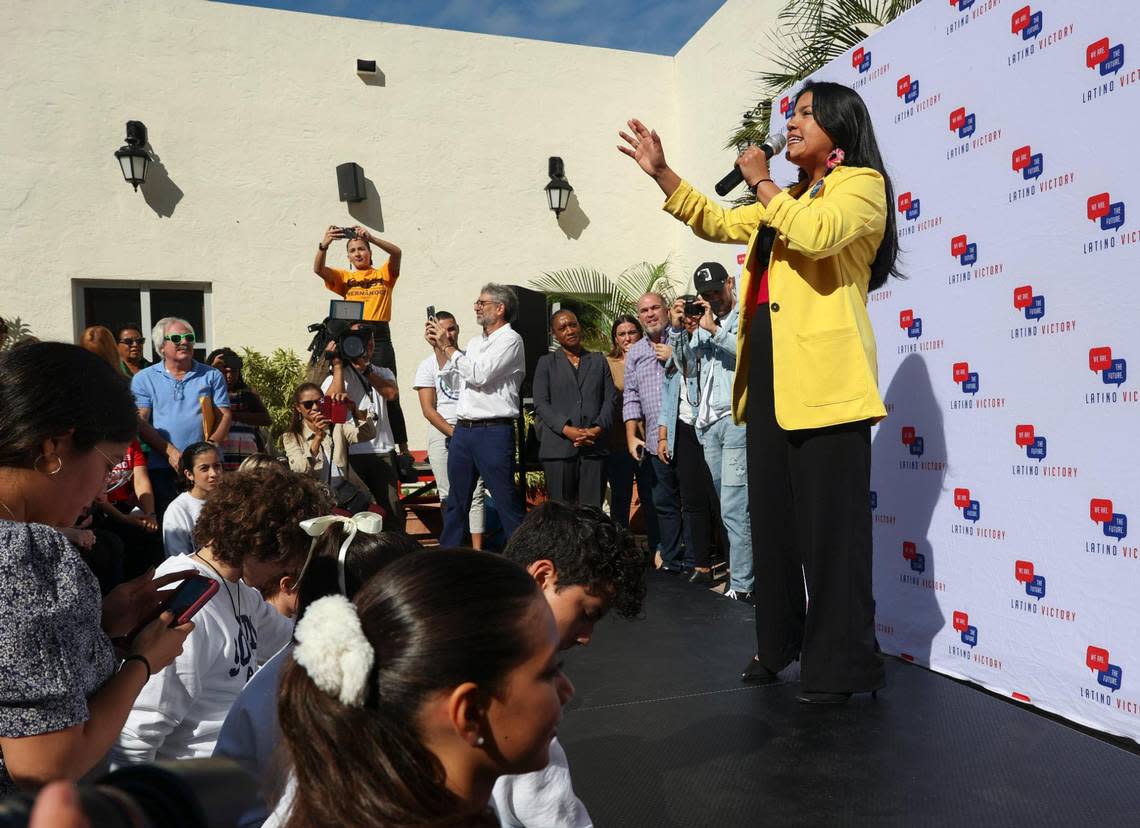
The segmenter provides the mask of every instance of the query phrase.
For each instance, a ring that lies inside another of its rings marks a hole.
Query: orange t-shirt
[[[342,270],[329,268],[335,276],[325,279],[325,286],[348,301],[364,302],[363,317],[365,321],[390,321],[392,309],[392,294],[397,278],[390,276],[388,261],[378,269],[358,270]]]

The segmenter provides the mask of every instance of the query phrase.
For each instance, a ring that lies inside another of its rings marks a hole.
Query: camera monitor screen
[[[364,303],[360,302],[339,300],[331,300],[328,317],[332,319],[338,319],[354,321],[359,321],[363,320]]]

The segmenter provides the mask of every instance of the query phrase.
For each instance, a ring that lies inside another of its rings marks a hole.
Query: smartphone
[[[430,305],[426,307],[427,319],[434,321],[436,314],[435,306]]]
[[[177,587],[161,591],[162,599],[159,605],[150,613],[125,637],[128,641],[136,637],[141,630],[167,610],[173,612],[175,617],[170,626],[176,626],[190,620],[208,601],[219,589],[219,582],[197,573],[191,573]]]
[[[324,417],[331,423],[336,424],[341,424],[347,422],[348,416],[348,405],[343,402],[339,402],[329,397],[325,396],[319,401],[319,409]]]
[[[346,227],[340,227],[338,229],[344,239],[348,240],[357,239],[357,233],[355,229]]]

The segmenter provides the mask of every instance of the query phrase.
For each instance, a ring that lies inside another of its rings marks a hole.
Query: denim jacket
[[[732,393],[736,364],[736,345],[739,320],[739,303],[735,303],[728,315],[721,320],[716,332],[712,334],[699,328],[690,335],[684,331],[668,330],[668,342],[674,350],[666,365],[666,374],[659,425],[666,425],[670,457],[673,452],[674,433],[680,404],[689,405],[689,399],[699,403],[692,410],[694,422],[698,422],[700,394],[709,388],[711,408],[716,411],[731,411]],[[699,364],[699,372],[692,372],[687,379],[687,393],[682,401],[682,379],[681,364]]]

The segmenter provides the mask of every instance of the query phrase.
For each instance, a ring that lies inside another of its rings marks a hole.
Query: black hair
[[[440,311],[436,311],[435,315],[436,319],[448,319],[455,320],[455,315],[447,311],[441,310]]]
[[[548,501],[529,513],[510,538],[503,554],[524,568],[539,560],[551,560],[556,571],[558,588],[582,585],[591,595],[611,598],[614,610],[624,617],[636,617],[640,612],[645,593],[646,560],[634,543],[631,534],[597,507]]]
[[[298,410],[299,403],[301,395],[309,391],[315,391],[318,395],[323,396],[323,392],[319,384],[311,382],[305,382],[296,387],[292,395],[290,405],[291,417],[288,431],[298,436],[303,434],[304,419]]]
[[[870,115],[860,95],[849,87],[837,83],[808,81],[796,96],[811,91],[813,118],[838,147],[844,149],[844,166],[872,168],[882,176],[885,188],[886,210],[886,222],[883,237],[872,264],[868,290],[872,291],[882,286],[890,275],[903,278],[897,267],[898,247],[893,185],[881,156]],[[800,184],[807,184],[807,172],[800,170]]]
[[[116,333],[116,342],[121,338],[124,331],[133,330],[137,331],[141,334],[144,333],[140,323],[128,322],[127,323],[120,325]]]
[[[644,331],[639,320],[636,316],[629,314],[620,314],[614,320],[611,326],[611,348],[609,355],[614,358],[620,358],[623,352],[616,340],[616,333],[619,326],[626,323],[630,323],[635,325],[640,335],[644,337]]]
[[[577,320],[577,315],[573,309],[566,307],[562,307],[552,313],[549,318],[548,323],[549,329],[553,331],[556,318],[561,315],[568,314],[573,315]]]
[[[358,532],[348,548],[345,560],[345,597],[351,600],[370,578],[389,564],[421,548],[417,542],[403,531],[386,530],[378,534]],[[343,524],[337,523],[329,527],[321,538],[317,539],[317,546],[301,580],[298,590],[297,618],[300,618],[311,603],[325,596],[339,594],[338,554],[345,535]]]
[[[0,467],[30,468],[39,454],[44,440],[71,432],[72,445],[77,452],[88,452],[99,442],[129,443],[137,434],[138,414],[128,379],[99,356],[79,346],[57,342],[33,342],[0,354]]]
[[[221,448],[211,442],[199,441],[191,444],[182,450],[179,462],[179,481],[184,489],[189,490],[192,486],[193,471],[196,458],[200,455],[211,451],[216,453],[221,460],[223,456]],[[191,476],[187,481],[187,474]]]

